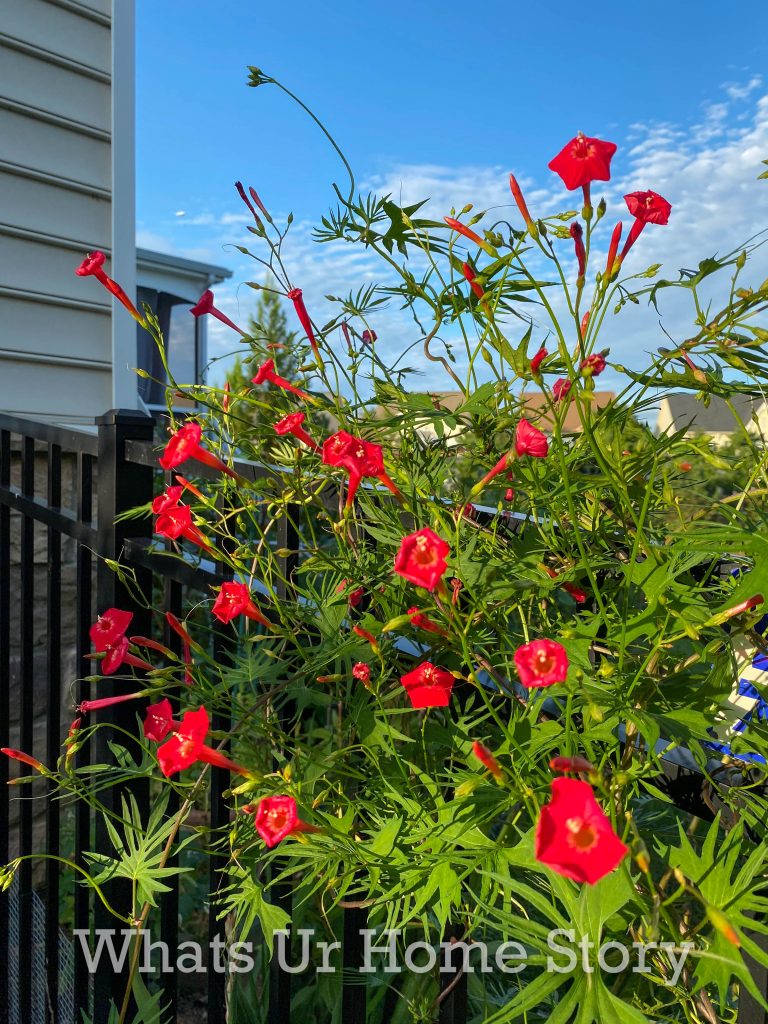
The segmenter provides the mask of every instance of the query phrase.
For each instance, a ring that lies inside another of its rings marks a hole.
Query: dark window
[[[140,309],[142,303],[148,304],[157,316],[165,341],[167,361],[172,374],[177,383],[187,385],[200,382],[200,356],[199,321],[189,313],[194,301],[156,290],[139,287],[137,293]],[[149,374],[149,378],[139,377],[138,388],[140,396],[149,407],[165,406],[165,390],[167,379],[161,356],[151,335],[142,328],[138,326],[137,347],[138,366]]]

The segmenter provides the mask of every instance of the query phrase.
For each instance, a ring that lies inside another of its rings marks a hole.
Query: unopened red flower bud
[[[588,760],[578,755],[573,756],[558,756],[551,759],[549,763],[550,769],[555,772],[564,773],[590,773],[595,771],[594,767]]]

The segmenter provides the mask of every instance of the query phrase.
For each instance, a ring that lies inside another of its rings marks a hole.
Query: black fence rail
[[[147,518],[120,518],[122,513],[153,500],[158,469],[152,443],[154,420],[132,411],[113,410],[98,419],[93,431],[77,431],[0,415],[0,740],[55,766],[77,704],[89,695],[80,679],[90,647],[89,629],[99,612],[114,606],[134,612],[132,632],[152,636],[150,612],[106,562],[117,560],[134,574],[139,591],[148,596],[162,591],[165,608],[181,619],[189,591],[205,592],[223,580],[215,563],[192,565],[152,550],[151,523]],[[73,883],[58,857],[86,867],[84,852],[110,848],[102,820],[82,799],[70,807],[55,799],[40,800],[41,784],[8,786],[10,761],[0,757],[0,866],[15,857],[46,851],[48,859],[23,861],[14,884],[14,900],[0,896],[0,1024],[80,1024],[84,1013],[95,1024],[107,1024],[111,1002],[121,1000],[127,974],[103,958],[93,973],[85,954],[99,929],[114,929],[116,923],[89,887]],[[366,910],[352,906],[343,911],[341,999],[332,1019],[339,1024],[365,1024],[369,991],[358,973],[362,960]],[[275,957],[263,971],[262,990],[268,1024],[294,1024],[303,1014],[291,1010],[302,976],[289,974]],[[441,973],[439,1024],[466,1024],[468,1019],[467,977]],[[281,519],[277,541],[283,597],[287,596],[298,559],[297,510]],[[209,1024],[227,1022],[227,976],[208,962],[202,999]],[[158,937],[172,950],[179,948],[179,884],[170,879],[171,891],[161,899]],[[226,828],[230,814],[222,795],[229,784],[228,774],[214,767],[209,778],[209,826],[213,830]],[[111,757],[98,729],[93,740],[75,754],[80,768]],[[163,974],[165,1020],[182,1023],[174,974]],[[768,1024],[768,1016],[754,998],[742,997],[738,1024]],[[211,958],[216,938],[225,941],[225,928],[214,903],[206,908]],[[119,704],[110,709],[113,724],[135,731],[135,713]],[[130,891],[114,881],[107,884],[112,904],[122,910],[130,908]],[[211,858],[207,890],[214,894],[222,885],[221,865]],[[272,888],[272,898],[290,912],[290,885]],[[238,473],[253,477],[271,472],[267,467],[239,463]],[[143,807],[149,802],[148,784],[143,780],[131,789]],[[699,803],[688,779],[679,786],[687,805]],[[117,814],[118,789],[99,794]],[[118,692],[108,677],[100,683],[100,697]],[[62,935],[61,908],[68,900],[68,934]],[[172,650],[180,638],[168,629],[163,640]],[[461,939],[462,933],[448,924],[445,939]],[[376,1018],[387,1024],[389,1001]],[[221,637],[217,655],[226,658],[226,641]],[[765,972],[756,967],[755,974],[765,991]],[[20,763],[21,777],[35,773]],[[73,941],[78,932],[90,941]]]

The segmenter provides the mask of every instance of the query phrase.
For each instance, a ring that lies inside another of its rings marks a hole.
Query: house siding
[[[98,248],[111,252],[113,215],[112,74],[111,1],[103,0],[0,0],[0,371],[0,411],[68,423],[87,423],[112,405],[112,306],[108,295],[95,281],[76,277],[74,270],[87,250]]]

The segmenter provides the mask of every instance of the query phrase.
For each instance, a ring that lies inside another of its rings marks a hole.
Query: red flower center
[[[417,538],[413,554],[414,561],[421,566],[427,566],[435,564],[437,560],[436,552],[434,547],[425,536]]]
[[[548,653],[544,650],[539,650],[535,655],[533,661],[533,669],[536,674],[543,675],[547,674],[554,670],[555,666],[555,659],[554,655]]]
[[[275,832],[279,831],[286,827],[289,821],[288,813],[284,809],[278,808],[271,808],[265,812],[269,825]]]
[[[597,830],[590,824],[579,817],[573,817],[566,820],[565,825],[568,833],[567,840],[568,845],[578,852],[587,852],[593,849],[598,840]]]

